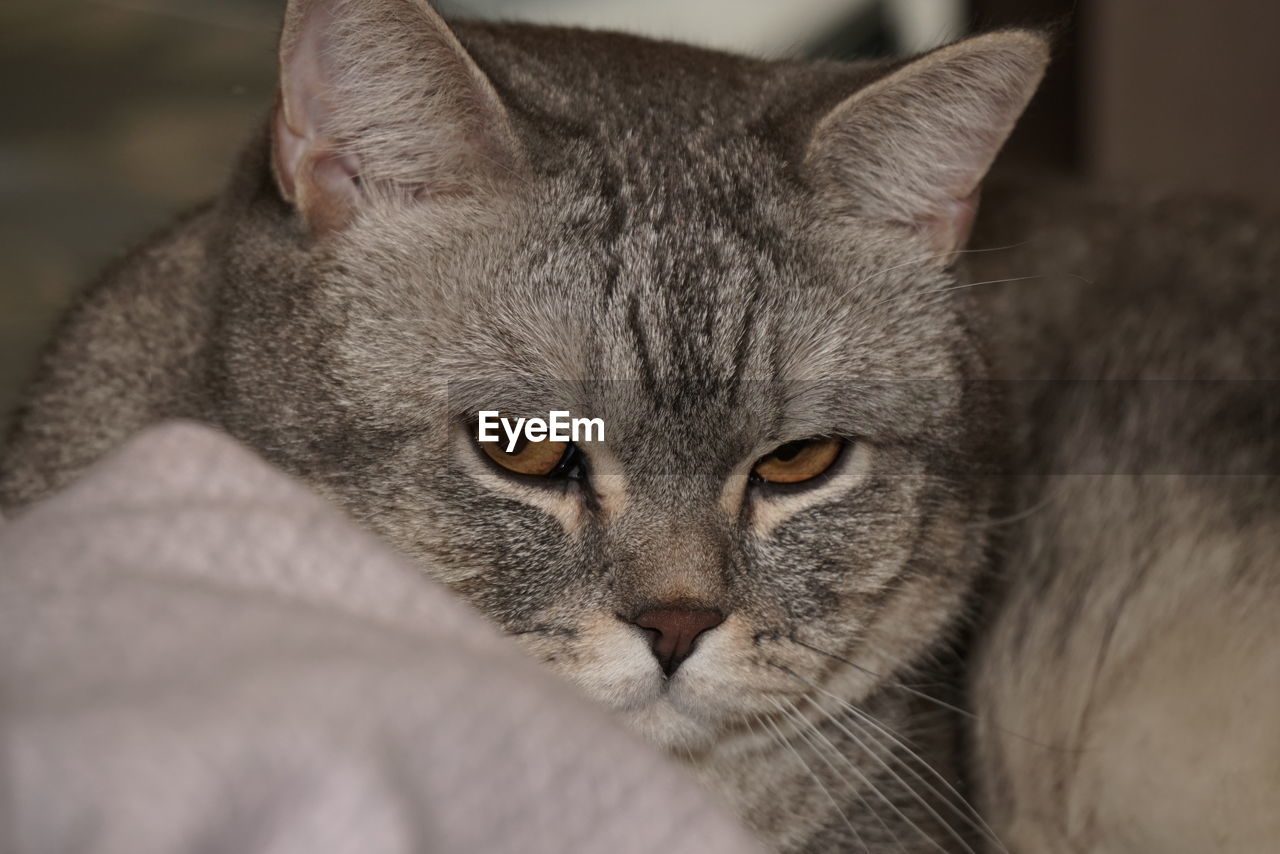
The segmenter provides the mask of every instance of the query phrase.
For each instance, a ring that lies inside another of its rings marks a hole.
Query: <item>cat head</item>
[[[772,63],[618,35],[531,27],[447,24],[419,0],[315,0],[291,3],[282,40],[281,92],[262,163],[252,168],[230,238],[218,415],[229,428],[329,494],[520,640],[532,652],[661,745],[696,751],[802,697],[858,699],[927,653],[954,623],[981,565],[991,489],[976,473],[997,435],[974,326],[952,268],[973,216],[979,182],[1037,84],[1047,57],[1043,39],[1020,31],[979,36],[908,62],[849,64]],[[605,440],[492,453],[475,441],[478,411],[530,417],[558,409],[604,421]]]

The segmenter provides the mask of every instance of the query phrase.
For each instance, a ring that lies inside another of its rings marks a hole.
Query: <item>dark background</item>
[[[226,174],[233,152],[270,103],[274,73],[274,39],[283,0],[5,0],[0,6],[0,426],[4,421],[50,327],[71,296],[104,263],[186,206],[216,191]],[[1280,2],[1259,0],[953,0],[962,29],[979,30],[1018,24],[1051,24],[1058,32],[1056,65],[1005,153],[1005,161],[1108,180],[1243,196],[1273,208],[1280,200]],[[847,0],[848,14],[825,23],[785,52],[844,57],[895,51],[904,40],[892,14],[873,0]],[[733,15],[751,15],[788,0],[736,0]],[[644,0],[591,0],[595,12],[604,4],[656,9]],[[530,17],[539,17],[553,0],[524,0]],[[465,14],[469,0],[452,0],[444,11]],[[952,0],[892,0],[918,7]],[[572,21],[572,0],[559,18]],[[523,0],[504,0],[513,9]]]

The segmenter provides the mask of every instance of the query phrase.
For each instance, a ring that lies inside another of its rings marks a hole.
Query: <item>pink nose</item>
[[[632,620],[634,624],[652,633],[652,650],[666,675],[670,677],[680,665],[692,653],[696,641],[701,634],[723,623],[724,616],[720,611],[713,609],[696,609],[669,607],[645,610]]]

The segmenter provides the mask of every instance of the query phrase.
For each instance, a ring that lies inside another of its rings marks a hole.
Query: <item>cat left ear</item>
[[[280,47],[280,91],[272,125],[272,166],[280,192],[298,211],[313,234],[343,229],[372,197],[424,198],[492,187],[519,171],[520,147],[496,90],[442,19],[424,0],[289,0]]]
[[[979,184],[1041,80],[1048,61],[1048,42],[1042,35],[1026,31],[1006,31],[972,38],[941,48],[913,61],[850,96],[819,121],[806,150],[805,165],[815,185],[835,210],[872,220],[906,226],[943,259],[965,244],[976,212]]]

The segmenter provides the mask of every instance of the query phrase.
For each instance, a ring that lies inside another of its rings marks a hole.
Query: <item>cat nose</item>
[[[696,641],[701,634],[721,624],[725,617],[719,610],[707,608],[696,609],[676,607],[646,609],[630,621],[634,624],[652,633],[652,650],[667,677],[672,676],[683,661],[691,655]]]

